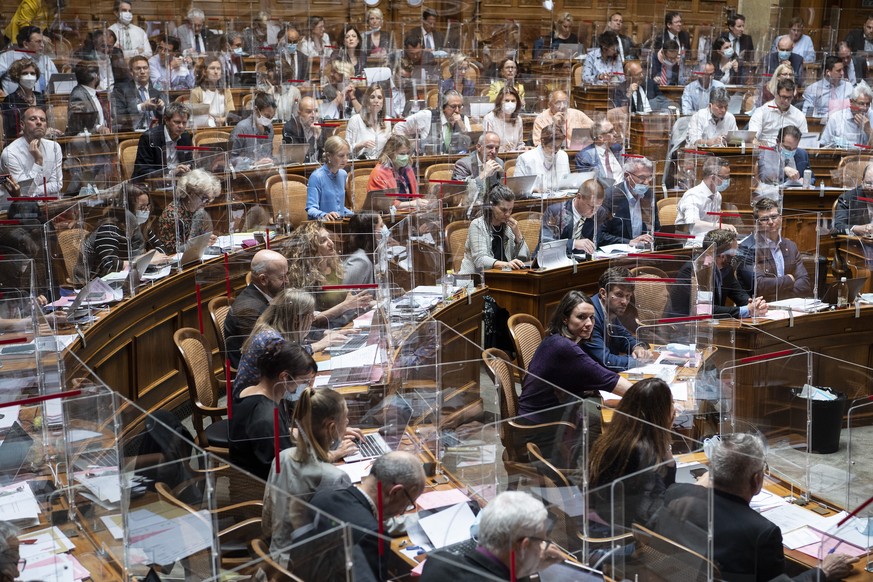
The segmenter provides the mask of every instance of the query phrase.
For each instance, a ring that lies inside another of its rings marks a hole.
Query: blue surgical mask
[[[242,47],[235,47],[233,50],[234,55],[240,56],[244,54],[244,51]]]
[[[292,55],[296,53],[297,49],[297,45],[298,44],[295,43],[291,44],[287,44],[285,48],[286,53],[290,55]]]
[[[717,187],[717,192],[722,193],[727,190],[730,186],[730,179],[723,179]]]
[[[734,52],[733,48],[729,47],[723,51],[724,56],[730,59],[734,56]]]
[[[648,190],[648,185],[639,183],[634,185],[633,192],[637,197],[641,197],[645,195]]]
[[[784,148],[780,150],[781,155],[783,159],[788,160],[793,159],[795,156],[796,150],[788,150]]]
[[[778,57],[780,61],[787,60],[789,59],[792,53],[791,51],[784,51],[780,50],[779,52],[778,50]]]

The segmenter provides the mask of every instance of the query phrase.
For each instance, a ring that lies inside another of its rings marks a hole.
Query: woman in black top
[[[290,420],[284,408],[281,404],[286,393],[301,391],[311,383],[317,370],[316,362],[301,346],[282,340],[276,340],[266,346],[264,353],[258,360],[259,382],[242,390],[238,402],[234,404],[233,415],[229,423],[230,459],[232,463],[263,479],[267,479],[276,454],[275,435],[278,430],[280,451],[291,447]],[[278,409],[278,423],[274,422],[276,411]]]
[[[14,61],[7,72],[11,80],[18,84],[18,89],[5,97],[0,107],[2,111],[4,132],[7,144],[18,137],[21,132],[22,120],[25,110],[35,106],[45,109],[46,103],[44,95],[34,89],[41,75],[38,65],[33,59],[25,57]],[[60,133],[52,130],[54,134],[46,137],[55,137]]]

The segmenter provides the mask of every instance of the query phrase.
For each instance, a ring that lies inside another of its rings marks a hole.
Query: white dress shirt
[[[708,140],[718,136],[726,136],[729,131],[737,131],[737,126],[735,117],[731,112],[726,112],[723,118],[716,124],[708,106],[701,109],[691,116],[689,123],[687,137],[687,143],[693,146],[698,144],[699,140]]]
[[[776,106],[775,100],[771,100],[753,111],[749,124],[749,131],[754,131],[759,142],[771,146],[775,145],[777,135],[781,128],[790,125],[796,126],[803,133],[809,132],[806,118],[802,112],[792,105],[784,112],[780,111]]]
[[[153,53],[146,34],[142,28],[132,24],[128,25],[124,25],[120,23],[116,23],[108,27],[115,33],[117,40],[116,46],[122,49],[124,56],[126,60],[134,56],[141,54],[146,57],[150,57]]]
[[[836,112],[829,116],[826,126],[820,138],[820,143],[822,147],[827,147],[831,146],[840,147],[852,147],[856,144],[869,145],[869,140],[868,136],[856,122],[852,113],[851,109],[847,108]],[[873,121],[872,112],[868,110],[867,116]]]
[[[595,145],[595,152],[599,162],[599,166],[604,169],[604,177],[610,176],[606,168],[610,169],[616,184],[624,180],[623,168],[620,162],[612,151],[600,146]]]
[[[29,144],[23,135],[10,143],[0,154],[0,172],[10,174],[16,182],[20,183],[25,180],[33,180],[33,188],[29,196],[57,195],[61,192],[63,185],[63,175],[62,171],[63,157],[60,145],[54,141],[46,139],[40,139],[40,151],[44,160],[41,165],[36,163],[29,150]],[[45,187],[42,186],[45,179]]]
[[[351,157],[356,158],[362,155],[368,159],[374,159],[379,156],[384,146],[391,134],[391,124],[386,122],[380,127],[376,128],[368,127],[360,114],[354,114],[348,121],[346,133],[346,139],[349,145],[351,152]],[[372,148],[363,148],[356,152],[354,148],[356,144],[368,140],[373,140],[376,146]]]
[[[828,79],[822,79],[810,85],[804,90],[803,101],[804,114],[820,118],[849,106],[849,98],[853,90],[852,84],[841,78],[835,86]]]
[[[515,176],[525,176],[536,175],[537,179],[533,188],[543,192],[551,192],[555,190],[560,179],[570,173],[569,159],[565,151],[560,150],[555,153],[550,167],[546,167],[545,155],[541,145],[527,151],[518,156],[515,169]]]
[[[708,186],[703,182],[685,192],[678,203],[678,211],[675,224],[693,224],[699,221],[714,222],[718,222],[718,217],[706,215],[709,212],[721,212],[721,194],[710,190]]]
[[[82,85],[83,89],[87,92],[98,115],[95,127],[96,128],[107,125],[104,116],[103,107],[98,98],[96,89],[89,86]]]

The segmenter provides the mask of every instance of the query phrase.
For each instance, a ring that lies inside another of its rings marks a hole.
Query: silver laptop
[[[556,58],[563,60],[570,60],[585,52],[584,45],[580,44],[564,43],[560,43],[556,52]]]
[[[738,146],[744,143],[747,145],[751,145],[756,136],[756,132],[748,131],[729,131],[727,135],[727,145]]]
[[[531,175],[529,176],[519,176],[507,177],[505,185],[513,191],[517,197],[524,198],[531,197],[532,191],[538,176],[536,175]]]
[[[468,109],[468,117],[481,118],[485,116],[490,112],[494,110],[494,104],[487,96],[477,97],[472,96],[465,98]]]
[[[189,239],[187,248],[183,253],[179,261],[182,266],[201,260],[209,243],[212,233],[208,232]]]
[[[815,149],[819,148],[820,138],[820,132],[803,132],[800,140],[798,146],[799,148],[808,149]]]
[[[570,190],[577,191],[585,181],[595,178],[595,172],[574,172],[565,175],[559,178],[556,190]]]
[[[298,144],[284,144],[285,143],[279,145],[279,157],[281,165],[300,165],[305,163],[306,157],[310,147],[308,143]]]

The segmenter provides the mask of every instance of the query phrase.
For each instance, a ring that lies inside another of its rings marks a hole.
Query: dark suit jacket
[[[166,144],[163,124],[158,124],[142,134],[138,143],[133,175],[133,179],[142,177],[166,167],[166,156],[164,150]],[[192,146],[192,135],[186,131],[181,134],[176,146]],[[192,158],[192,151],[177,151],[177,158],[179,163],[189,163]]]
[[[542,220],[541,243],[555,240],[567,239],[567,250],[569,254],[572,250],[573,243],[574,217],[571,200],[554,203],[548,206]],[[607,221],[608,212],[602,207],[598,211],[596,219],[587,219],[582,226],[581,238],[593,241],[597,247],[602,243],[603,224]],[[597,232],[594,231],[595,222],[598,226]]]
[[[445,35],[438,30],[434,30],[431,34],[432,34],[434,45],[434,50],[441,50],[445,48]],[[426,48],[422,29],[420,25],[417,25],[413,30],[408,33],[407,38],[416,38],[420,40],[422,48]]]
[[[864,51],[865,45],[865,41],[862,28],[850,30],[846,37],[845,41],[852,52],[855,53]]]
[[[451,580],[453,582],[479,582],[484,579],[493,580],[510,580],[510,571],[506,566],[490,558],[477,550],[473,550],[464,554],[460,554],[444,550],[439,550],[430,554],[423,568],[420,582],[443,582]],[[518,578],[519,582],[529,580],[529,578]]]
[[[252,283],[245,287],[234,301],[224,323],[224,330],[228,355],[234,368],[238,367],[241,355],[242,345],[251,333],[257,319],[267,307],[269,303],[266,297]]]
[[[296,117],[293,117],[283,125],[283,143],[290,144],[300,144],[307,143],[302,125]],[[328,133],[325,128],[321,128],[322,130],[307,154],[306,163],[320,163],[324,145]]]
[[[310,81],[310,65],[309,58],[301,52],[297,50],[296,57],[290,64],[285,55],[281,55],[276,58],[277,67],[281,69],[281,81],[284,83],[290,80],[295,80]]]
[[[82,132],[86,129],[92,130],[98,118],[98,112],[86,89],[81,85],[76,85],[72,90],[69,97],[68,120],[66,135],[76,135]],[[106,118],[105,112],[103,117]]]
[[[627,95],[627,83],[623,82],[616,85],[610,85],[608,92],[608,97],[610,104],[610,108],[628,106],[629,102]],[[646,77],[642,85],[646,93],[646,97],[650,102],[650,106],[652,100],[663,95],[659,87],[651,77]],[[635,103],[631,103],[631,112],[636,113],[637,111]]]
[[[591,336],[588,341],[581,342],[580,345],[584,351],[606,368],[615,371],[623,371],[637,364],[632,355],[633,349],[640,343],[625,327],[613,313],[607,322],[607,315],[605,311],[599,294],[595,294],[592,299],[595,311],[595,323]]]
[[[731,267],[727,267],[722,272],[722,283],[720,287],[713,285],[713,316],[739,318],[740,307],[748,304],[749,296],[742,288]],[[665,312],[668,317],[684,317],[690,315],[691,287],[692,274],[694,273],[692,263],[688,261],[679,271],[676,277],[677,281],[672,287]],[[734,306],[727,306],[725,301],[729,298],[733,301]]]
[[[743,34],[738,38],[739,50],[737,57],[745,61],[753,60],[754,56],[754,44],[751,36],[747,34]],[[730,40],[726,33],[724,36]]]
[[[605,204],[613,216],[604,224],[601,244],[626,244],[633,238],[629,204],[626,195],[626,181],[619,185],[605,190]],[[660,231],[660,225],[657,210],[651,211],[655,192],[650,188],[639,202],[643,221],[643,233],[650,233],[649,224],[654,220],[654,231]]]
[[[708,496],[712,491],[712,523],[714,539],[714,559],[720,570],[723,579],[729,582],[767,582],[784,574],[785,563],[781,532],[777,526],[751,508],[744,500],[734,495],[715,489],[710,490],[693,484],[681,483],[668,487],[664,500],[664,505],[649,524],[653,530],[693,550],[705,554],[709,519]],[[812,569],[793,580],[814,580],[821,571]]]
[[[855,83],[862,80],[866,81],[867,77],[868,69],[865,58],[861,57],[852,57],[852,61],[854,69],[855,77]]]
[[[764,73],[770,74],[772,75],[781,62],[776,52],[772,52],[764,57],[763,65]],[[799,85],[803,77],[802,78],[803,59],[801,56],[794,53],[791,53],[789,60],[794,71],[795,77]]]
[[[30,107],[30,104],[21,98],[17,90],[16,92],[6,96],[0,106],[0,110],[3,116],[3,128],[7,145],[19,137],[19,134],[23,126],[22,118],[26,109]],[[33,92],[37,106],[45,108],[46,104],[45,94],[35,91]]]
[[[860,186],[839,195],[834,215],[832,234],[845,234],[846,230],[852,226],[869,223],[870,219],[868,211],[867,202],[859,201],[858,197],[867,197]]]
[[[140,101],[137,87],[133,79],[116,84],[111,94],[112,116],[112,126],[114,131],[131,131],[144,115],[136,108]],[[150,81],[147,88],[149,99],[162,99],[166,104],[169,98],[156,89]],[[160,111],[148,112],[150,120],[160,120]]]
[[[684,62],[680,59],[677,67],[673,67],[672,72],[667,77],[667,84],[672,86],[684,84],[687,72],[685,68]],[[652,79],[656,79],[660,78],[663,66],[655,53],[654,52],[649,62],[649,77]]]
[[[691,49],[691,42],[689,33],[683,29],[678,36],[679,45],[687,51]],[[667,30],[665,29],[660,37],[657,37],[655,41],[655,49],[660,49],[666,41],[670,38]]]
[[[471,180],[476,179],[481,171],[478,159],[478,152],[474,150],[470,154],[458,159],[453,167],[452,180]],[[496,160],[501,167],[501,170],[496,171],[494,174],[486,179],[484,184],[476,183],[479,188],[479,197],[488,192],[492,186],[503,181],[504,172],[503,171],[504,161],[497,157]]]
[[[757,251],[757,242],[753,233],[747,237],[738,247],[737,262],[737,277],[744,290],[750,295],[754,294],[763,296],[766,301],[771,301],[796,297],[806,297],[811,295],[812,288],[809,276],[796,245],[793,241],[782,238],[779,245],[784,262],[785,275],[778,277],[776,264],[770,251],[765,246],[761,251]],[[757,290],[753,287],[757,279]]]

